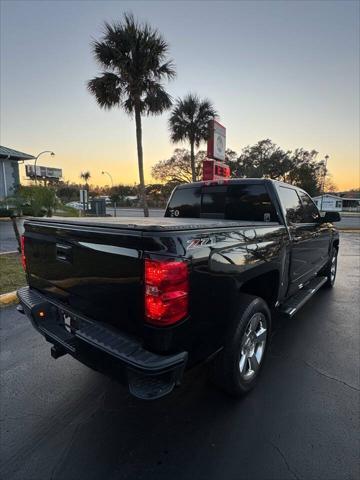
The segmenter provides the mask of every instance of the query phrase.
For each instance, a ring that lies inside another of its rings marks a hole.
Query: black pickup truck
[[[284,183],[263,179],[237,179],[224,182],[203,182],[181,185],[174,190],[168,203],[164,218],[34,218],[25,222],[22,256],[29,286],[18,290],[19,310],[27,314],[35,328],[52,344],[51,353],[54,358],[69,354],[92,368],[114,376],[127,385],[134,396],[147,399],[158,398],[170,392],[181,380],[184,370],[210,359],[215,383],[232,395],[243,395],[255,385],[265,357],[271,331],[271,316],[278,312],[291,317],[322,286],[332,287],[335,281],[339,236],[332,223],[341,219],[338,213],[328,212],[322,216],[311,199],[303,190]]]

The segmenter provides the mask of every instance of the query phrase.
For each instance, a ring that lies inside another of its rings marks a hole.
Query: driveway
[[[342,234],[337,283],[333,290],[322,290],[290,321],[276,321],[269,357],[256,389],[241,401],[236,401],[215,390],[208,381],[207,368],[201,367],[189,372],[182,386],[169,396],[153,402],[135,400],[117,383],[83,366],[67,355],[55,361],[50,356],[50,346],[13,307],[1,310],[1,374],[0,395],[1,429],[1,460],[0,477],[5,480],[82,480],[162,479],[187,480],[239,480],[274,479],[335,480],[359,478],[359,273],[360,236],[353,234]]]

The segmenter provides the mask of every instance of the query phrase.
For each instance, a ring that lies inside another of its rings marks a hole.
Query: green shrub
[[[15,213],[14,209],[12,208],[6,209],[6,207],[2,207],[1,205],[0,210],[0,217],[9,217],[14,215]]]
[[[44,186],[37,185],[35,186],[20,186],[16,194],[7,200],[12,204],[19,215],[40,216],[51,216],[58,203],[58,201],[54,189]]]

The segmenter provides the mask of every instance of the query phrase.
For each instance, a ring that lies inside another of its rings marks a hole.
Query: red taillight
[[[171,260],[164,261],[145,259],[145,310],[146,320],[150,323],[161,326],[165,326],[170,325],[184,318],[188,313],[188,296],[189,292],[188,265],[185,261]]]
[[[21,259],[23,268],[26,272],[26,264],[25,247],[25,237],[23,234],[20,239],[21,247]]]

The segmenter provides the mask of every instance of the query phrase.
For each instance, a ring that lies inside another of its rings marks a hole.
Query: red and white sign
[[[223,161],[225,160],[226,140],[226,128],[214,119],[209,122],[209,137],[207,147],[207,157],[218,160]]]
[[[207,147],[207,157],[203,162],[203,180],[206,181],[219,180],[230,177],[230,167],[225,163],[226,137],[226,128],[214,119],[209,122],[209,135]]]
[[[206,181],[219,180],[230,177],[230,167],[226,163],[211,159],[206,158],[203,162],[203,180]]]

